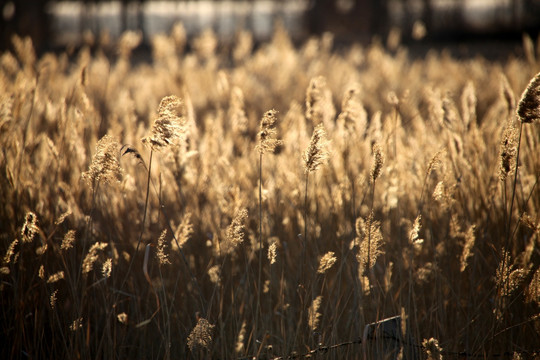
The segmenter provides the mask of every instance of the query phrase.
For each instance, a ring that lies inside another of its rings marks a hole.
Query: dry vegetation
[[[443,52],[430,51],[424,58],[411,60],[405,48],[388,49],[378,43],[332,51],[332,37],[328,34],[295,48],[280,26],[271,41],[254,50],[250,33],[241,31],[233,47],[220,45],[210,30],[188,43],[180,24],[169,34],[152,39],[152,62],[135,65],[130,55],[141,39],[136,33],[125,33],[114,49],[105,42],[68,54],[46,54],[37,59],[29,40],[14,38],[14,52],[0,55],[0,240],[1,358],[234,358],[246,356],[282,356],[358,338],[367,323],[400,314],[407,319],[407,330],[431,358],[461,350],[485,358],[506,352],[527,358],[539,347],[540,327],[540,185],[540,84],[536,81],[521,95],[540,68],[539,54],[527,39],[524,58],[511,56],[506,62],[491,62],[482,58],[458,60]],[[326,354],[330,358],[359,358],[359,344]]]

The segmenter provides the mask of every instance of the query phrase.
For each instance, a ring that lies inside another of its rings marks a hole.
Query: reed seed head
[[[517,114],[522,123],[540,123],[540,73],[538,73],[529,83],[522,96],[518,104],[517,110]]]
[[[441,348],[437,339],[431,338],[429,340],[425,338],[422,344],[428,358],[428,360],[442,360],[443,358],[442,353],[443,349]]]
[[[412,245],[416,246],[420,246],[422,245],[424,240],[419,238],[419,232],[421,228],[421,215],[418,215],[415,220],[412,228],[409,234],[409,243]]]
[[[512,123],[509,122],[506,128],[503,133],[500,145],[499,162],[500,163],[499,170],[499,179],[504,182],[510,172],[514,169],[516,165],[517,143],[517,138],[518,134],[517,130]]]
[[[108,245],[107,243],[101,242],[97,242],[92,245],[83,261],[82,268],[82,270],[83,274],[88,273],[92,271],[94,263],[98,260],[99,256],[99,252],[105,249]]]
[[[159,261],[160,265],[172,264],[171,263],[169,258],[169,254],[167,254],[165,250],[166,250],[167,245],[166,243],[167,229],[164,229],[158,239],[157,246],[157,250],[156,255]]]
[[[183,216],[182,219],[175,232],[175,237],[178,243],[178,245],[181,249],[185,245],[190,238],[194,231],[193,226],[191,222],[191,216],[192,216],[190,212],[186,212]],[[173,249],[176,249],[177,245],[175,241],[173,244]]]
[[[5,255],[3,261],[4,264],[9,264],[11,261],[15,253],[15,248],[19,242],[19,241],[20,240],[16,239],[11,242]]]
[[[219,285],[221,282],[221,270],[219,265],[214,265],[207,272],[211,282],[215,285]]]
[[[75,230],[69,230],[64,236],[61,246],[61,250],[67,250],[73,247],[73,243],[75,242]]]
[[[95,189],[99,183],[105,183],[118,182],[122,172],[118,159],[118,157],[120,146],[110,135],[104,135],[98,142],[96,146],[96,151],[88,170],[82,174],[82,178],[89,184],[92,189]]]
[[[277,241],[276,243],[275,241],[271,243],[268,248],[268,259],[270,263],[270,265],[272,265],[276,262],[277,254]]]
[[[22,242],[25,243],[31,242],[38,231],[37,221],[37,217],[36,216],[33,212],[30,211],[26,213],[25,217],[25,221],[21,229]]]
[[[355,241],[360,244],[357,255],[356,256],[361,268],[363,274],[365,273],[374,266],[378,257],[383,254],[382,248],[383,239],[380,226],[380,222],[375,220],[373,213],[370,213],[366,219],[362,222],[357,220],[357,228],[361,227],[360,231],[357,235],[358,237]]]
[[[516,103],[514,92],[511,87],[505,75],[501,73],[500,80],[500,96],[504,99],[508,113],[512,113],[514,111],[515,105],[515,101]]]
[[[273,109],[266,112],[263,117],[260,124],[260,129],[258,135],[258,144],[256,147],[260,154],[262,154],[270,152],[274,152],[277,146],[281,145],[283,142],[275,138],[277,132],[275,128],[275,124],[277,120],[277,111]]]
[[[374,158],[373,157],[373,161],[370,173],[370,178],[372,183],[374,183],[379,176],[380,176],[383,164],[384,164],[385,158],[382,148],[379,144],[374,144],[372,149]]]
[[[120,323],[125,324],[127,324],[128,320],[128,315],[124,312],[121,313],[117,315],[117,319]]]
[[[208,349],[212,343],[212,333],[215,326],[210,324],[207,320],[203,318],[199,318],[197,323],[191,332],[187,339],[187,343],[191,351],[193,352],[199,348]]]
[[[158,108],[158,116],[154,122],[152,129],[151,136],[143,138],[142,142],[152,148],[153,150],[158,151],[168,147],[184,136],[186,131],[186,118],[183,114],[183,103],[180,98],[174,95],[167,96],[162,99]]]
[[[327,148],[327,142],[326,133],[323,124],[319,124],[315,129],[311,138],[310,144],[306,150],[303,155],[304,167],[306,174],[312,172],[316,170],[328,159],[329,155]]]
[[[58,289],[55,289],[50,296],[50,300],[49,298],[51,309],[53,309],[54,310],[56,306],[57,301],[57,297]]]
[[[335,258],[335,253],[331,251],[328,252],[322,256],[319,262],[319,266],[317,272],[317,273],[321,274],[325,274],[334,264],[337,260],[336,256]]]
[[[102,266],[102,274],[104,278],[108,278],[111,276],[112,270],[112,258],[109,258],[105,260]]]
[[[308,310],[308,325],[311,330],[312,331],[316,331],[319,325],[321,313],[318,312],[319,309],[322,301],[322,296],[317,296],[313,301],[311,305]]]
[[[232,222],[227,229],[227,241],[231,249],[235,248],[243,242],[244,238],[245,226],[245,222],[248,216],[248,212],[247,209],[240,209],[236,214]]]
[[[471,226],[470,226],[466,233],[465,237],[465,241],[462,254],[461,253],[460,264],[460,271],[463,272],[467,268],[468,264],[468,259],[473,256],[472,250],[474,246],[475,242],[475,226],[473,225]]]
[[[47,280],[47,284],[48,282],[49,284],[54,283],[62,279],[64,279],[64,271],[60,271],[56,273],[49,276]]]

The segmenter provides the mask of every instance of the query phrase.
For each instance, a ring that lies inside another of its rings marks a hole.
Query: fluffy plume
[[[374,266],[379,255],[384,254],[381,250],[383,240],[379,221],[375,221],[372,212],[366,219],[358,218],[356,224],[357,236],[356,243],[360,245],[357,255],[357,260],[361,267],[363,274]]]
[[[342,108],[341,112],[338,117],[337,122],[343,125],[344,127],[353,131],[358,127],[363,131],[366,124],[366,112],[359,99],[360,95],[360,87],[356,82],[345,92],[342,103]]]
[[[383,164],[384,164],[385,158],[382,148],[379,144],[374,144],[372,149],[374,157],[373,160],[372,166],[370,172],[370,178],[372,183],[374,183],[379,176],[380,176]]]
[[[191,212],[187,212],[183,215],[182,219],[175,232],[175,237],[178,243],[174,242],[172,248],[177,249],[179,245],[181,249],[190,238],[193,233],[193,226],[191,222]]]
[[[232,222],[227,229],[227,242],[231,249],[233,249],[237,246],[243,242],[244,238],[245,224],[244,224],[248,216],[248,212],[247,209],[240,209],[236,214]]]
[[[428,339],[423,339],[425,340],[421,343],[427,356],[428,360],[442,360],[443,358],[442,353],[443,349],[441,348],[437,339],[432,338]]]
[[[319,266],[317,272],[317,273],[322,274],[323,274],[332,267],[337,260],[337,259],[334,252],[331,251],[326,253],[326,254],[322,256],[319,262]]]
[[[239,333],[238,334],[235,349],[236,353],[238,353],[238,354],[243,352],[245,348],[245,344],[244,344],[246,332],[246,322],[245,319],[242,323],[241,329]]]
[[[509,122],[506,128],[503,133],[500,145],[499,160],[500,165],[499,168],[499,178],[501,181],[505,181],[508,175],[514,168],[516,164],[517,142],[517,129]]]
[[[76,331],[82,327],[83,318],[81,317],[76,319],[71,323],[70,328],[71,331]]]
[[[515,102],[516,102],[514,93],[508,82],[507,77],[502,74],[501,73],[500,80],[500,95],[504,100],[505,101],[508,113],[512,113],[515,107]]]
[[[421,215],[418,215],[415,220],[412,228],[409,234],[409,243],[414,246],[420,246],[422,245],[424,240],[419,238],[419,232],[421,228]]]
[[[277,254],[277,243],[275,242],[273,242],[269,245],[268,250],[268,259],[271,265],[275,263],[276,262]]]
[[[512,264],[512,260],[509,252],[503,249],[502,253],[502,259],[500,259],[498,268],[497,268],[495,280],[499,287],[502,296],[510,296],[518,287],[523,279],[525,275],[525,270],[521,268],[517,268]]]
[[[215,325],[211,325],[207,320],[203,318],[199,318],[197,323],[191,332],[187,339],[187,343],[189,347],[192,352],[199,348],[203,348],[208,349],[212,342],[212,332]]]
[[[322,314],[317,311],[319,310],[322,300],[322,296],[318,296],[318,297],[314,299],[311,305],[308,310],[308,325],[311,330],[312,331],[316,331],[319,325],[320,317]]]
[[[73,247],[73,244],[75,240],[75,230],[69,230],[64,236],[61,246],[61,250],[67,250]]]
[[[48,280],[47,278],[47,283],[54,283],[62,279],[64,279],[64,271],[60,271],[56,273],[49,276]]]
[[[461,253],[460,264],[460,270],[461,272],[465,271],[466,268],[468,264],[468,259],[473,256],[472,250],[474,246],[475,242],[475,227],[474,225],[470,227],[469,228],[465,236],[465,241],[462,254]]]
[[[277,132],[275,128],[275,124],[277,119],[277,111],[272,109],[266,112],[263,117],[260,124],[260,128],[259,132],[257,136],[258,140],[257,150],[262,154],[275,151],[276,147],[282,144],[282,141],[275,138]]]
[[[15,248],[19,241],[20,240],[16,239],[11,242],[5,255],[3,260],[4,264],[9,264],[11,261],[15,253]]]
[[[183,103],[180,98],[174,95],[167,96],[162,99],[158,108],[158,116],[153,125],[151,136],[142,139],[143,143],[150,146],[154,150],[159,151],[173,144],[184,136],[186,123],[186,119],[183,115]]]
[[[129,57],[132,51],[137,47],[138,47],[142,40],[142,33],[133,31],[126,31],[120,36],[119,42],[118,51],[121,57],[125,58]]]
[[[165,251],[167,246],[166,241],[167,229],[164,229],[158,239],[157,246],[157,250],[156,255],[161,265],[171,264],[170,259],[169,261],[169,256]]]
[[[330,119],[334,117],[335,111],[332,100],[332,95],[326,84],[326,79],[322,76],[317,76],[319,77],[312,78],[306,92],[306,111],[305,115],[307,119],[311,121],[314,125],[319,125],[322,121],[325,125],[330,126]]]
[[[518,104],[517,113],[520,119],[523,123],[527,123],[540,122],[540,73],[538,73],[529,83],[522,96]]]
[[[117,315],[117,319],[119,322],[123,324],[127,324],[128,319],[128,315],[124,312],[121,313]]]
[[[327,144],[326,133],[322,124],[319,124],[314,131],[311,139],[310,144],[304,153],[303,157],[305,173],[309,173],[316,170],[327,160],[329,155],[327,149]]]
[[[218,265],[214,265],[207,272],[211,282],[216,285],[219,285],[221,281],[221,279],[220,272],[221,274],[220,266]]]
[[[120,146],[111,136],[106,135],[98,141],[96,148],[96,152],[89,167],[89,170],[82,174],[82,178],[94,189],[98,186],[99,183],[110,183],[114,181],[118,181],[122,173],[122,170],[119,164],[118,157]]]
[[[99,251],[101,251],[105,249],[108,245],[107,243],[101,242],[95,242],[97,243],[93,244],[83,261],[82,268],[82,272],[85,273],[89,273],[93,268],[94,263],[96,262],[99,256]]]
[[[233,87],[231,91],[230,99],[230,103],[228,112],[228,116],[234,133],[245,134],[248,129],[248,120],[244,108],[244,95],[242,91],[239,87]]]
[[[51,309],[55,309],[57,301],[57,297],[58,289],[57,289],[53,291],[53,292],[50,296],[49,302],[50,302]]]
[[[102,266],[102,274],[104,278],[108,278],[111,276],[112,270],[112,258],[107,258],[109,259],[106,259]]]
[[[21,234],[23,243],[30,242],[32,241],[36,233],[38,232],[37,219],[36,215],[32,212],[30,211],[26,213],[25,217],[25,221],[21,229]]]

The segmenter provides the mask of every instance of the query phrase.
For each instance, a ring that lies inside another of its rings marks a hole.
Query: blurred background
[[[280,19],[294,41],[302,41],[311,35],[329,31],[335,34],[336,43],[367,42],[377,35],[385,39],[392,33],[399,35],[400,41],[448,42],[481,39],[485,41],[519,41],[523,33],[528,33],[534,40],[538,36],[540,25],[540,0],[287,0],[227,0],[223,1],[201,0],[166,1],[150,0],[118,0],[114,1],[98,0],[76,1],[28,0],[0,0],[1,17],[0,26],[0,49],[10,48],[12,34],[31,36],[37,53],[65,46],[76,46],[84,41],[85,34],[106,35],[113,39],[118,37],[124,30],[141,30],[146,44],[153,34],[162,32],[167,33],[175,22],[182,21],[188,35],[196,34],[208,27],[212,28],[223,42],[232,40],[236,31],[241,28],[251,30],[256,41],[263,41],[270,38],[276,18]]]

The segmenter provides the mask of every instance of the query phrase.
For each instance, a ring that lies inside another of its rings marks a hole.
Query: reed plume
[[[74,230],[69,230],[64,236],[64,237],[61,244],[61,250],[68,250],[73,247],[73,243],[75,242],[75,235],[76,231]]]
[[[318,328],[320,320],[322,314],[318,312],[322,301],[322,296],[317,296],[312,302],[308,310],[308,325],[311,331],[316,331]]]
[[[33,239],[35,235],[38,231],[39,229],[37,225],[37,218],[35,214],[30,211],[26,213],[25,217],[25,221],[21,229],[21,233],[22,241],[23,243],[27,243],[32,242]]]
[[[419,237],[419,233],[421,228],[421,215],[418,215],[415,220],[411,230],[409,233],[409,244],[413,245],[415,247],[419,247],[423,244],[424,240]]]
[[[468,259],[472,257],[473,255],[472,250],[474,246],[475,242],[475,226],[473,225],[474,226],[470,226],[465,235],[465,240],[460,260],[460,271],[463,272],[467,268],[468,264]]]
[[[329,251],[324,255],[320,258],[319,265],[317,272],[317,273],[321,274],[325,274],[334,264],[337,260],[333,251]]]
[[[227,248],[231,251],[233,250],[244,241],[245,223],[247,219],[248,215],[248,211],[244,208],[237,211],[231,223],[227,229],[226,235],[227,243]]]
[[[514,92],[508,82],[508,80],[504,74],[500,74],[500,95],[505,102],[508,113],[509,114],[513,113],[515,106],[516,101],[515,98]]]
[[[177,240],[173,244],[173,249],[177,249],[177,248],[181,249],[189,240],[194,232],[193,228],[193,224],[191,223],[191,219],[192,215],[190,212],[186,212],[183,216],[181,221],[175,231],[175,236],[173,237]]]
[[[499,179],[504,182],[511,171],[515,168],[517,159],[516,160],[517,146],[517,138],[518,134],[517,130],[511,122],[509,122],[503,133],[500,145],[499,158]]]
[[[180,139],[185,135],[186,127],[186,119],[183,113],[183,103],[180,98],[174,95],[163,97],[158,108],[158,116],[154,122],[152,129],[151,135],[142,139],[142,142],[152,148],[152,150],[159,151],[168,147]]]
[[[383,165],[385,161],[385,157],[382,148],[379,144],[374,144],[372,149],[373,153],[373,160],[370,172],[370,179],[372,183],[375,183],[376,179],[380,176],[382,168]]]
[[[272,265],[276,262],[277,256],[277,241],[276,243],[275,241],[271,243],[268,248],[268,258],[270,265]]]
[[[207,349],[211,346],[212,342],[212,333],[215,326],[209,323],[206,319],[202,318],[198,318],[197,324],[192,330],[190,334],[187,339],[187,344],[191,351],[194,352],[198,349]]]
[[[117,319],[120,323],[125,324],[127,324],[128,320],[128,315],[124,312],[121,313],[117,315]]]
[[[360,101],[360,85],[357,83],[353,83],[346,91],[342,101],[341,112],[338,116],[337,123],[343,126],[351,132],[354,132],[357,128],[364,132],[366,125],[366,112]]]
[[[312,135],[310,143],[308,147],[303,154],[304,170],[306,174],[316,171],[324,162],[328,159],[329,155],[327,148],[327,141],[325,129],[323,124],[319,124],[315,129]]]
[[[522,123],[540,123],[540,72],[533,78],[532,78],[527,87],[522,95],[517,108],[517,114]]]
[[[266,153],[270,153],[274,152],[277,147],[283,144],[283,141],[276,139],[277,130],[275,128],[276,123],[277,119],[277,111],[273,109],[268,111],[264,114],[262,119],[260,123],[260,127],[259,131],[257,135],[258,141],[256,148],[261,155]]]
[[[159,238],[158,237],[157,246],[156,257],[158,258],[160,265],[172,264],[169,258],[169,255],[166,251],[167,244],[166,243],[167,229],[164,229],[161,234]]]
[[[106,183],[119,182],[122,172],[118,159],[119,151],[120,147],[117,141],[110,135],[104,135],[98,142],[96,146],[96,150],[88,170],[82,174],[82,177],[94,191],[95,191],[100,183]]]
[[[99,252],[104,250],[108,245],[107,243],[101,242],[97,242],[92,245],[84,259],[82,265],[82,270],[83,274],[88,273],[92,271],[94,263],[98,260],[99,256]]]
[[[375,220],[372,212],[365,219],[357,218],[356,225],[357,237],[355,242],[359,244],[359,248],[356,257],[361,269],[361,273],[364,274],[374,266],[378,257],[384,253],[381,249],[383,243],[383,239],[380,227],[380,222]]]
[[[422,345],[427,356],[428,360],[442,360],[443,358],[442,353],[443,349],[440,346],[438,340],[434,338],[429,338],[431,339],[424,339],[422,343]]]
[[[112,270],[112,258],[109,258],[105,260],[102,265],[102,274],[103,278],[108,278],[111,276]]]

